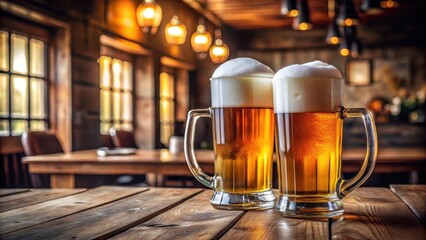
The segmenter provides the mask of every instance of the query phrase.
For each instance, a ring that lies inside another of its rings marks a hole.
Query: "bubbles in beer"
[[[273,78],[273,85],[274,107],[275,113],[319,112],[332,112],[342,105],[343,97],[342,91],[343,85],[342,73],[333,66],[320,61],[315,61],[302,64],[297,64],[288,66],[278,71]]]

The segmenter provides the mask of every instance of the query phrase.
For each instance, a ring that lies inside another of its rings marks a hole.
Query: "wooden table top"
[[[185,188],[140,188],[105,186],[92,189],[47,189],[43,190],[11,189],[0,190],[0,239],[92,239],[96,238],[131,239],[275,239],[415,239],[426,239],[426,230],[411,209],[417,206],[409,206],[404,201],[403,195],[425,196],[426,185],[395,186],[391,187],[405,189],[398,196],[388,188],[359,188],[344,199],[345,214],[341,217],[330,220],[309,220],[284,218],[274,209],[263,211],[234,211],[214,209],[209,202],[212,192],[211,190]]]
[[[142,162],[156,164],[164,164],[176,162],[182,162],[186,164],[186,161],[183,153],[172,154],[166,149],[137,149],[135,154],[123,155],[97,156],[95,148],[91,150],[86,150],[67,153],[53,154],[33,156],[28,156],[23,158],[23,163],[47,163],[51,162],[60,163],[76,162],[83,163],[108,162],[133,163],[138,162]],[[213,163],[214,155],[212,150],[196,150],[195,152],[198,162],[209,162]]]
[[[70,162],[92,163],[97,162],[119,162],[123,163],[142,162],[150,162],[154,164],[165,164],[175,162],[185,162],[184,153],[172,154],[166,149],[138,149],[135,154],[130,155],[100,156],[96,155],[96,150],[92,149],[67,153],[32,156],[28,156],[23,158],[24,163],[44,163],[53,162],[57,163],[61,162],[65,163]],[[414,162],[426,162],[426,149],[414,148],[404,148],[400,149],[396,148],[381,148],[378,153],[378,160],[381,162],[399,162],[403,161]],[[365,149],[354,148],[352,149],[344,149],[342,153],[342,160],[348,162],[353,161],[358,162],[364,160],[365,153]],[[200,163],[213,163],[214,155],[212,150],[195,150],[195,152],[197,159]]]

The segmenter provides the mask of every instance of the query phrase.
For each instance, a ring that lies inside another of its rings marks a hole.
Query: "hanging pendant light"
[[[300,0],[298,5],[299,15],[294,19],[293,24],[293,29],[298,30],[304,31],[312,29],[312,24],[310,18],[308,5],[306,0]]]
[[[352,39],[352,32],[350,28],[348,27],[344,27],[344,37],[340,43],[339,52],[340,55],[346,57],[351,55],[351,51]]]
[[[146,33],[151,32],[149,33],[155,34],[157,31],[162,19],[162,10],[160,6],[153,0],[143,0],[145,1],[141,2],[137,8],[136,12],[137,20],[138,25],[141,27],[143,32]]]
[[[211,47],[209,51],[209,55],[213,63],[218,64],[223,62],[227,60],[229,56],[229,50],[228,46],[224,43],[223,42],[221,38],[221,30],[219,29],[218,28],[215,32],[215,37],[216,39]]]
[[[299,12],[297,8],[296,0],[282,0],[281,13],[282,15],[290,17],[294,17],[298,16]]]
[[[334,44],[339,44],[341,41],[341,36],[340,31],[335,19],[333,19],[329,25],[329,26],[325,41],[327,42],[325,43],[336,45]]]
[[[376,15],[374,14],[379,14],[383,12],[382,7],[381,9],[379,0],[364,0],[361,5],[361,12],[362,10],[365,14]]]
[[[358,25],[359,21],[359,18],[353,3],[352,0],[343,0],[340,6],[339,14],[337,18],[337,24],[340,26],[349,26]]]
[[[382,2],[381,0],[380,6],[383,8],[394,8],[399,7],[399,3],[398,1],[390,0],[383,0]]]
[[[204,18],[201,18],[197,27],[197,31],[193,33],[191,37],[191,45],[194,52],[198,53],[201,59],[204,59],[206,56],[205,52],[206,53],[208,52],[210,47],[212,43],[212,38],[209,32],[205,30],[207,29],[204,25]]]
[[[182,23],[181,23],[176,15],[174,15],[171,20],[166,26],[165,31],[166,39],[167,43],[174,45],[180,45],[184,44],[186,38],[187,32],[186,26]]]

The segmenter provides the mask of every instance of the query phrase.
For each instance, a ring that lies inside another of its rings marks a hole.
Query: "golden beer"
[[[217,190],[231,193],[249,193],[266,191],[271,189],[272,160],[274,141],[274,113],[272,108],[255,108],[234,107],[230,108],[213,108],[213,126],[215,157],[215,175],[219,185]]]
[[[276,137],[278,164],[278,170],[280,195],[284,194],[288,196],[297,196],[302,197],[308,195],[311,197],[316,195],[321,196],[329,195],[334,196],[336,192],[336,184],[340,176],[342,129],[343,121],[339,116],[337,112],[310,112],[306,113],[276,113]]]

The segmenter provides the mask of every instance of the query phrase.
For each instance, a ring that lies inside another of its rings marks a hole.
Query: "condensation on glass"
[[[100,121],[101,119],[100,128],[101,133],[107,134],[110,128],[113,127],[117,129],[129,130],[130,132],[133,128],[133,94],[132,65],[130,62],[106,56],[102,56],[99,60],[100,66]]]

